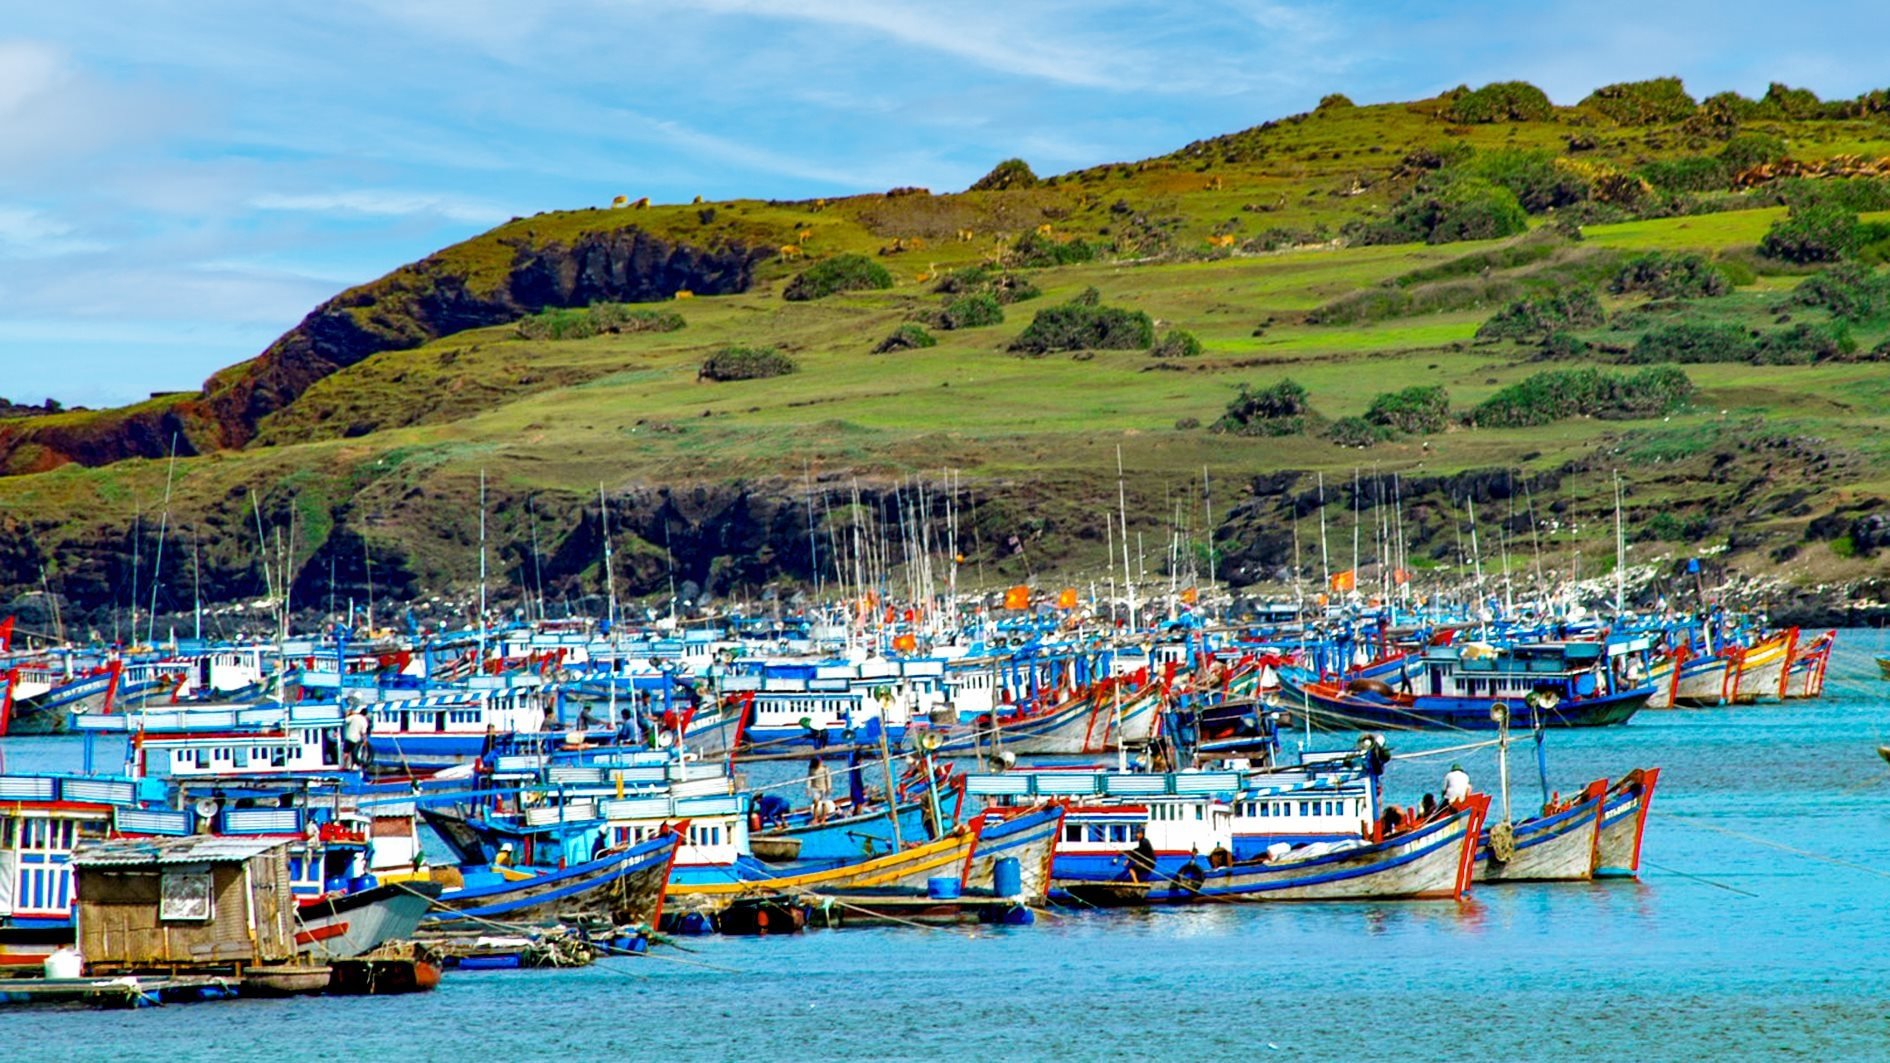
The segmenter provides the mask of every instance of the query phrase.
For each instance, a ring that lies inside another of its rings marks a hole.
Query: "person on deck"
[[[1146,835],[1138,840],[1137,845],[1124,854],[1127,865],[1127,873],[1130,880],[1137,883],[1149,881],[1153,876],[1157,856],[1156,851]]]
[[[824,823],[831,808],[832,781],[831,774],[821,757],[810,758],[807,782],[807,787],[812,803],[813,821],[816,825]]]
[[[369,731],[369,721],[365,712],[357,705],[350,708],[344,719],[343,726],[343,740],[349,763],[357,768],[363,766],[365,759],[362,753]]]
[[[1443,800],[1448,805],[1457,806],[1471,794],[1471,785],[1469,777],[1459,764],[1454,764],[1445,776],[1443,783]]]

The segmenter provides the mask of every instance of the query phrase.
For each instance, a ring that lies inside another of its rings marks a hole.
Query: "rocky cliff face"
[[[319,306],[257,358],[214,376],[200,393],[122,409],[0,423],[0,475],[38,472],[71,462],[92,466],[130,458],[163,458],[174,444],[185,455],[249,444],[263,418],[289,405],[313,383],[382,351],[405,349],[466,329],[500,324],[552,307],[582,307],[598,301],[634,302],[667,299],[684,289],[703,294],[731,294],[747,289],[760,254],[744,247],[701,248],[660,238],[633,225],[588,234],[569,244],[500,240],[485,253],[511,256],[497,284],[484,284],[448,263],[457,260],[451,249],[341,294]]]

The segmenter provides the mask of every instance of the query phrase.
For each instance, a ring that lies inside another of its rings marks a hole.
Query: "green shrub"
[[[1774,114],[1788,118],[1801,119],[1812,119],[1824,117],[1824,104],[1812,90],[1792,88],[1781,83],[1773,82],[1759,102],[1758,114]]]
[[[1562,360],[1587,357],[1592,352],[1592,345],[1570,331],[1557,331],[1550,334],[1543,342],[1540,348],[1539,357],[1548,360]]]
[[[1527,82],[1509,81],[1488,84],[1476,90],[1464,93],[1451,102],[1445,113],[1450,120],[1465,124],[1508,122],[1543,121],[1553,117],[1553,105],[1543,91]]]
[[[1581,106],[1593,108],[1617,123],[1624,125],[1648,125],[1678,122],[1692,115],[1698,106],[1677,77],[1664,77],[1644,81],[1618,83],[1597,89],[1581,102]]]
[[[686,326],[685,318],[673,310],[637,308],[617,303],[598,303],[582,309],[552,309],[520,319],[515,326],[518,335],[524,338],[561,340],[586,338],[600,334],[613,334],[676,331]]]
[[[700,367],[698,378],[721,382],[760,379],[786,375],[797,371],[798,365],[773,347],[755,348],[729,346],[711,355]]]
[[[1032,321],[1011,345],[1013,351],[1039,355],[1058,351],[1108,349],[1146,349],[1154,343],[1154,324],[1146,313],[1092,304],[1074,302],[1038,311]]]
[[[1192,357],[1200,355],[1203,351],[1203,346],[1195,335],[1189,331],[1178,329],[1170,329],[1150,351],[1156,357]]]
[[[1033,231],[1025,234],[1018,239],[1006,257],[1011,265],[1024,268],[1037,268],[1091,262],[1097,255],[1097,247],[1079,238],[1060,240]]]
[[[1785,158],[1787,153],[1785,142],[1777,136],[1759,132],[1741,132],[1729,139],[1722,149],[1719,157],[1729,169],[1736,172],[1756,166],[1777,162]]]
[[[1732,291],[1732,284],[1721,271],[1701,255],[1690,252],[1664,252],[1654,251],[1635,256],[1623,265],[1610,280],[1609,289],[1616,294],[1643,293],[1657,299],[1711,297],[1724,295]]]
[[[938,294],[989,294],[1005,305],[1038,297],[1042,292],[1024,275],[980,266],[957,270],[943,277],[933,289]]]
[[[1211,426],[1212,431],[1247,436],[1283,436],[1303,433],[1315,416],[1308,403],[1306,390],[1289,378],[1259,391],[1250,390],[1247,384],[1240,384],[1237,396],[1229,403],[1223,416]]]
[[[1833,205],[1813,205],[1792,208],[1786,217],[1773,223],[1759,245],[1759,253],[1768,257],[1796,263],[1832,262],[1845,258],[1858,249],[1863,234],[1857,215],[1852,211]]]
[[[1351,99],[1342,93],[1332,93],[1322,97],[1314,110],[1319,113],[1326,113],[1339,110],[1353,109],[1355,105]]]
[[[1458,169],[1461,176],[1479,178],[1511,191],[1526,212],[1538,213],[1575,204],[1590,198],[1593,190],[1589,180],[1573,169],[1557,166],[1555,153],[1544,150],[1499,149],[1479,153]]]
[[[1448,422],[1449,410],[1448,392],[1444,386],[1413,386],[1394,393],[1381,393],[1374,398],[1363,418],[1366,423],[1409,434],[1427,434],[1443,431]]]
[[[1004,313],[1002,305],[994,295],[981,293],[962,297],[949,303],[936,318],[937,327],[948,330],[984,327],[1003,323]]]
[[[1358,223],[1348,226],[1345,233],[1357,243],[1370,244],[1421,242],[1433,244],[1516,235],[1527,229],[1527,215],[1512,191],[1479,178],[1453,180],[1437,191],[1420,187],[1394,205],[1391,219],[1374,225]]]
[[[1635,172],[1656,189],[1665,192],[1707,192],[1724,190],[1730,186],[1732,169],[1723,158],[1707,156],[1685,156],[1676,159],[1644,163]]]
[[[838,292],[890,288],[894,285],[890,273],[880,264],[861,254],[851,253],[836,256],[818,263],[795,276],[784,291],[783,298],[792,301],[815,300]]]
[[[1756,357],[1757,345],[1748,330],[1735,325],[1688,323],[1677,323],[1650,330],[1642,335],[1625,359],[1634,364],[1753,362]]]
[[[1034,187],[1040,182],[1029,166],[1022,159],[1012,158],[1000,162],[992,170],[969,187],[969,191],[1001,191]]]
[[[901,325],[872,349],[874,354],[905,350],[934,347],[938,341],[922,325],[910,322]]]
[[[1349,416],[1333,421],[1326,431],[1326,438],[1338,445],[1350,447],[1369,447],[1390,437],[1388,430],[1361,417]]]
[[[1069,301],[1070,305],[1089,307],[1101,306],[1101,294],[1099,289],[1093,285],[1088,285]]]
[[[1571,417],[1586,416],[1608,419],[1644,418],[1669,413],[1684,406],[1693,395],[1693,384],[1683,371],[1670,366],[1653,366],[1628,376],[1590,368],[1551,370],[1533,375],[1496,393],[1473,411],[1469,420],[1481,427],[1522,427],[1542,425]]]
[[[1804,280],[1792,291],[1791,304],[1824,309],[1840,320],[1861,323],[1876,321],[1890,313],[1890,276],[1852,263],[1841,263]]]
[[[1759,103],[1734,91],[1725,91],[1708,97],[1700,102],[1701,113],[1727,126],[1734,126],[1759,116]]]
[[[1523,341],[1546,337],[1563,329],[1596,327],[1606,322],[1606,313],[1593,289],[1582,287],[1552,294],[1523,298],[1510,303],[1479,327],[1475,335],[1476,341],[1487,342],[1508,339]]]
[[[1778,201],[1792,207],[1829,206],[1859,213],[1890,209],[1890,179],[1879,177],[1860,177],[1825,179],[1789,177],[1774,182],[1766,188]]]

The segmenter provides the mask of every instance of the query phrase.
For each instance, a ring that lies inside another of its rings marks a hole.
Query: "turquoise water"
[[[1890,1053],[1884,986],[1890,967],[1890,771],[1875,749],[1890,736],[1872,652],[1883,652],[1875,632],[1842,637],[1822,702],[1641,714],[1625,727],[1550,737],[1551,784],[1563,790],[1643,764],[1663,769],[1647,834],[1642,882],[1480,888],[1469,903],[1211,907],[1131,913],[1067,913],[1021,929],[836,931],[768,939],[690,939],[686,948],[564,972],[450,972],[437,992],[416,997],[225,1002],[134,1012],[0,1011],[0,1059],[506,1060],[547,1058],[776,1059],[1219,1059],[1279,1055],[1310,1059],[1883,1058]],[[1447,762],[1395,764],[1389,787],[1405,803],[1438,784]],[[10,768],[73,756],[62,740],[7,743]],[[1517,809],[1540,801],[1533,754],[1525,747],[1511,755]],[[1492,755],[1462,757],[1480,788],[1496,785]],[[1394,750],[1447,743],[1447,736],[1394,736]]]

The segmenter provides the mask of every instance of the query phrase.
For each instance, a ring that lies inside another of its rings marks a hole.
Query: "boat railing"
[[[0,801],[65,802],[130,806],[138,802],[137,785],[132,781],[46,775],[0,775]]]

